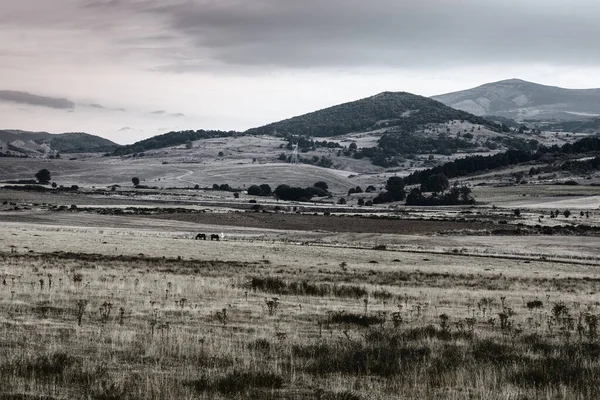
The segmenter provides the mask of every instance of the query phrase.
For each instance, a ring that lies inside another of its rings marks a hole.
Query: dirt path
[[[199,185],[199,183],[189,180],[183,178],[185,178],[195,173],[195,171],[179,168],[176,169],[180,171],[185,171],[185,174],[178,176],[175,178],[177,181],[189,183],[193,185]]]

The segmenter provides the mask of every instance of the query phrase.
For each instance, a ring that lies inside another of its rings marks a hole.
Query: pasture
[[[590,399],[598,397],[600,340],[598,336],[600,257],[594,238],[546,237],[527,238],[531,246],[519,245],[519,239],[457,236],[407,236],[390,234],[293,232],[270,229],[216,226],[163,220],[159,224],[145,225],[143,218],[69,214],[80,221],[56,218],[54,224],[4,222],[0,231],[0,366],[2,398],[87,399],[389,399],[393,398],[488,399]],[[213,233],[220,227],[225,233],[225,241],[193,241],[196,232]],[[580,246],[579,257],[565,250]],[[94,226],[105,217],[106,227]]]

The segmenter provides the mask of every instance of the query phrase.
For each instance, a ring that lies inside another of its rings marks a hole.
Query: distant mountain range
[[[384,92],[377,95],[356,101],[342,104],[245,131],[249,134],[285,134],[304,135],[316,137],[337,136],[355,132],[375,130],[390,127],[394,127],[406,131],[412,131],[425,124],[440,123],[455,120],[467,120],[473,123],[492,126],[491,122],[487,120],[464,111],[453,109],[437,101],[424,97],[404,92]]]
[[[99,152],[105,152],[112,151],[120,146],[111,141],[98,136],[92,135],[85,133],[71,133],[53,134],[46,132],[34,132],[15,130],[0,130],[0,153],[24,154],[31,155],[43,154],[49,151],[53,153]]]
[[[498,116],[518,120],[557,121],[582,120],[600,115],[600,89],[567,89],[533,83],[518,79],[512,79],[490,83],[471,89],[431,97],[451,107],[480,116]]]

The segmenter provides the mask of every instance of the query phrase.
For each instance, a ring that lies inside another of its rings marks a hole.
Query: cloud
[[[116,63],[132,59],[149,71],[193,73],[214,72],[235,72],[230,69],[260,70],[278,68],[395,68],[430,69],[467,66],[475,64],[514,64],[541,63],[561,65],[600,65],[596,38],[600,36],[600,3],[596,0],[431,0],[420,2],[413,0],[302,0],[107,0],[63,0],[60,14],[52,12],[46,0],[26,0],[24,4],[18,3],[0,6],[0,26],[10,20],[21,29],[48,30],[53,38],[57,30],[64,33],[56,43],[81,43],[78,52],[86,53],[81,62],[91,58],[106,57]],[[94,46],[83,46],[87,36],[94,39]],[[29,12],[34,4],[41,12]],[[8,11],[2,20],[2,8]]]
[[[42,96],[33,94],[26,92],[7,90],[0,90],[0,101],[3,101],[29,105],[68,110],[75,108],[75,103],[65,98],[59,98]]]
[[[94,103],[92,104],[85,104],[84,106],[92,108],[101,109],[106,109],[105,107],[99,104]]]
[[[347,67],[422,67],[435,68],[446,65],[467,65],[473,63],[508,63],[531,62],[600,64],[600,54],[597,50],[597,39],[600,35],[600,26],[597,22],[600,12],[600,3],[595,0],[573,0],[567,3],[561,0],[455,0],[429,0],[425,2],[394,0],[328,0],[252,0],[201,0],[193,1],[169,0],[147,2],[144,11],[164,20],[172,33],[177,33],[188,39],[192,47],[185,56],[167,65],[159,66],[162,70],[183,71],[200,70],[212,65],[263,66],[292,68]],[[125,2],[111,2],[115,7],[124,8]]]
[[[185,114],[181,113],[167,113],[167,111],[163,110],[158,110],[150,112],[149,111],[148,115],[155,115],[171,117],[178,118],[185,117]]]

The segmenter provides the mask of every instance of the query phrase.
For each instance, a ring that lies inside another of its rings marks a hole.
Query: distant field
[[[62,185],[105,186],[116,184],[132,187],[131,178],[139,177],[144,185],[162,187],[192,187],[197,184],[204,187],[219,184],[228,184],[233,187],[248,187],[253,184],[261,184],[266,183],[274,187],[280,184],[311,186],[318,181],[326,181],[333,191],[344,192],[357,185],[347,178],[349,172],[321,168],[308,165],[274,164],[255,164],[249,163],[240,165],[231,163],[217,164],[163,164],[152,159],[119,160],[112,158],[98,158],[80,161],[55,160],[49,162],[33,159],[18,159],[0,158],[0,177],[5,180],[22,179],[32,179],[37,171],[43,168],[49,169],[52,174],[52,180]]]
[[[596,209],[600,207],[600,186],[589,186],[579,185],[575,186],[563,185],[536,185],[528,184],[503,187],[480,186],[473,188],[473,194],[477,200],[483,202],[500,207],[515,208],[533,208],[560,209],[568,208],[579,209]]]

